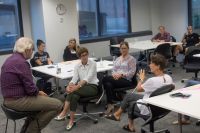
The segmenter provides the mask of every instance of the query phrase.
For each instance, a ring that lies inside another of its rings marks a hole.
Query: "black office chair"
[[[121,55],[120,50],[120,49],[116,47],[112,47],[112,45],[120,44],[123,40],[124,42],[124,38],[118,37],[112,37],[110,40],[110,46],[109,44],[110,50],[110,55],[113,56],[117,56],[117,57]]]
[[[24,118],[28,118],[33,119],[33,116],[37,114],[39,112],[37,111],[17,111],[9,108],[2,104],[1,107],[5,114],[7,118],[5,133],[7,133],[8,122],[9,118],[11,120],[13,120],[14,124],[14,133],[16,133],[16,120],[18,120]],[[39,128],[39,124],[37,119],[37,124]]]
[[[119,100],[114,102],[117,102],[117,103],[113,105],[116,106],[120,104],[119,102],[117,101],[121,101],[120,102],[123,100],[123,96],[125,95],[127,90],[129,90],[134,89],[137,85],[137,71],[136,71],[134,76],[132,77],[131,81],[132,85],[127,87],[117,88],[114,89],[114,93],[118,96],[118,99],[116,100]]]
[[[149,133],[158,133],[162,132],[169,133],[171,132],[167,129],[159,130],[160,131],[155,131],[154,126],[154,122],[162,118],[168,114],[171,111],[160,107],[159,107],[149,104],[137,102],[138,103],[134,105],[141,104],[147,106],[149,111],[150,111],[150,115],[141,115],[140,112],[136,112],[136,111],[133,112],[135,116],[141,117],[141,118],[145,120],[145,122],[142,126],[141,131],[141,133],[151,132]],[[149,96],[152,97],[164,94],[172,91],[175,87],[173,84],[168,84],[170,85],[166,85],[161,87],[157,89],[153,92],[151,92],[153,93]],[[148,124],[149,126],[149,130],[145,128]],[[134,107],[133,105],[133,109],[134,111]]]
[[[94,124],[98,123],[98,119],[97,119],[96,115],[102,116],[103,114],[103,112],[99,112],[89,113],[87,110],[87,105],[90,103],[94,103],[98,105],[101,101],[102,98],[104,94],[104,89],[102,87],[102,80],[104,76],[104,73],[97,73],[97,76],[99,80],[98,89],[98,94],[95,96],[87,97],[83,97],[79,99],[79,104],[82,105],[83,109],[82,111],[84,112],[80,114],[75,114],[75,116],[79,116],[79,118],[77,118],[74,122],[75,124],[82,119],[87,118],[91,119],[94,123]],[[93,101],[96,100],[95,102]]]
[[[200,49],[195,49],[189,53],[187,53],[187,55],[185,57],[184,63],[184,67],[186,70],[186,72],[191,72],[195,73],[195,77],[192,78],[196,80],[198,79],[198,73],[200,70],[200,57],[195,57],[192,55],[199,54],[200,54]],[[182,81],[183,83],[183,80]]]
[[[167,72],[170,74],[172,74],[171,69],[169,69],[169,65],[172,57],[171,47],[169,43],[166,43],[158,45],[154,52],[154,54],[158,54],[162,55],[166,58],[168,62],[167,63],[168,67]]]

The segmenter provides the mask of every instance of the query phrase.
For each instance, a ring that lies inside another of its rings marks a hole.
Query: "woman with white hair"
[[[47,97],[47,96],[43,91],[39,91],[35,84],[34,85],[33,80],[29,63],[26,60],[30,59],[32,55],[33,51],[33,42],[30,38],[22,37],[17,40],[15,44],[14,51],[14,52],[11,56],[7,58],[3,65],[1,69],[1,75],[0,79],[1,86],[1,90],[4,100],[4,106],[19,111],[38,111],[38,114],[36,114],[34,119],[26,119],[26,120],[23,127],[22,128],[20,133],[37,133],[41,131],[51,120],[53,118],[61,111],[63,105],[59,100],[52,98]],[[38,128],[37,121],[39,125],[39,127]]]

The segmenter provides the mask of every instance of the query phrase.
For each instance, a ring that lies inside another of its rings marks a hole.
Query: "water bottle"
[[[60,74],[61,72],[61,67],[60,69],[57,63],[56,70],[56,74]]]

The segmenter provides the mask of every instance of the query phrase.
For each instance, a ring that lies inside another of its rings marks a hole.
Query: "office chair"
[[[102,116],[103,114],[103,112],[101,112],[89,113],[87,110],[87,105],[90,103],[95,103],[96,105],[100,104],[102,98],[104,94],[104,89],[102,87],[102,80],[104,76],[104,73],[97,73],[97,76],[99,80],[98,89],[98,94],[95,96],[87,97],[83,97],[79,99],[79,104],[82,105],[83,111],[82,109],[83,113],[79,114],[75,114],[75,116],[79,116],[79,118],[77,118],[74,122],[75,124],[79,121],[85,118],[87,118],[91,119],[94,123],[94,124],[98,123],[98,119],[97,119],[96,115]],[[96,100],[95,102],[93,101]]]
[[[13,120],[14,124],[14,133],[16,133],[16,120],[18,120],[24,118],[28,118],[33,119],[33,116],[37,114],[39,112],[37,111],[17,111],[9,108],[2,104],[1,107],[5,114],[7,118],[6,125],[5,133],[7,133],[8,122],[9,118],[11,120]],[[37,125],[39,128],[39,123],[37,119]],[[25,131],[27,130],[25,129],[24,129]]]
[[[120,56],[121,52],[120,54],[120,49],[116,47],[112,47],[112,45],[120,44],[123,40],[124,42],[124,38],[118,37],[112,37],[110,40],[110,46],[109,44],[110,50],[110,55],[113,56],[118,56],[116,57]]]
[[[171,132],[167,129],[159,130],[160,131],[155,131],[154,126],[154,122],[162,118],[167,115],[170,111],[171,110],[164,109],[160,107],[159,107],[149,104],[138,102],[136,102],[138,103],[134,105],[138,106],[136,105],[139,104],[141,104],[147,106],[150,113],[150,115],[143,115],[139,113],[141,112],[138,112],[134,111],[134,106],[133,107],[133,112],[135,116],[140,117],[145,120],[145,121],[144,125],[143,123],[141,129],[141,133],[151,132],[152,133],[158,133],[162,132],[169,133]],[[150,96],[151,97],[156,96],[167,93],[172,91],[175,87],[173,84],[168,84],[170,85],[166,85],[161,87],[157,89],[153,92],[152,93]],[[149,126],[149,130],[145,128],[148,124]]]
[[[134,76],[133,76],[131,80],[132,84],[131,86],[119,88],[115,88],[114,91],[115,94],[120,96],[126,93],[127,89],[128,90],[134,89],[137,85],[137,71],[136,71]],[[115,106],[118,106],[123,99],[123,97],[120,98],[116,100],[119,100],[114,102],[117,102],[113,105]]]
[[[35,79],[36,85],[40,90],[42,88],[43,90],[41,91],[43,91],[49,96],[53,96],[53,95],[55,92],[56,88],[55,87],[57,86],[53,86],[50,84],[52,83],[47,81],[51,78],[52,78],[51,76],[44,74],[40,72],[38,72],[34,70],[32,70],[32,74],[34,81]],[[30,59],[30,63],[31,67],[35,67],[37,66],[34,59],[32,59],[34,58]]]
[[[171,60],[172,56],[171,47],[169,43],[166,43],[158,45],[154,52],[154,54],[158,54],[162,55],[166,58],[168,62],[167,63],[167,64],[169,68],[169,64]],[[169,74],[172,74],[171,69],[168,68],[167,71]]]
[[[200,54],[200,49],[193,49],[195,50],[191,51],[188,53],[187,54],[185,57],[184,64],[184,68],[185,68],[187,73],[189,72],[193,72],[195,75],[196,76],[192,78],[195,80],[199,79],[198,78],[198,73],[200,70],[200,57],[195,57],[192,55],[199,54]],[[182,82],[184,82],[184,79],[182,79]]]

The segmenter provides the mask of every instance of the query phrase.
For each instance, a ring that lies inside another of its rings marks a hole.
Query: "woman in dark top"
[[[76,39],[74,38],[70,39],[69,42],[68,47],[67,45],[64,51],[63,57],[63,61],[67,61],[74,60],[78,59],[76,52],[77,50]]]

